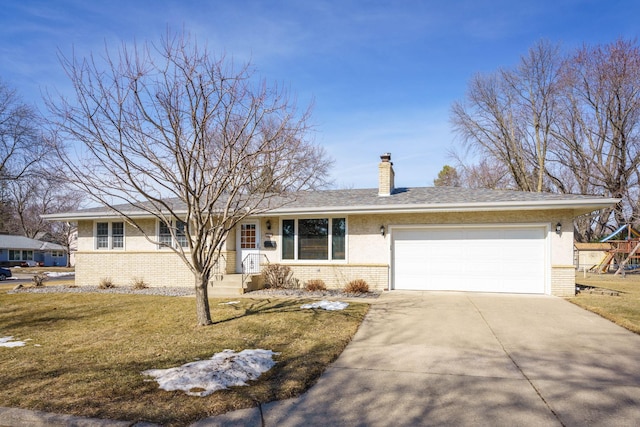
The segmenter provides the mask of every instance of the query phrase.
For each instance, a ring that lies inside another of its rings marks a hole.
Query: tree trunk
[[[211,325],[212,323],[208,298],[208,278],[201,274],[195,274],[196,307],[197,319],[198,326],[204,326]]]

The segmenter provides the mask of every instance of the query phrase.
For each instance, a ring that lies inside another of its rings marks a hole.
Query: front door
[[[239,224],[237,231],[236,254],[236,273],[243,273],[242,263],[247,262],[247,268],[250,272],[255,268],[259,268],[259,252],[260,242],[259,225],[258,221],[246,221]]]

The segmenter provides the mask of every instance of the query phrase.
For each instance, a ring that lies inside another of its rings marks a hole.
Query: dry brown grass
[[[640,334],[640,273],[627,273],[625,278],[611,274],[587,274],[586,279],[581,272],[576,275],[576,284],[614,290],[620,292],[618,296],[581,293],[568,300],[574,303],[636,333]]]
[[[47,272],[72,272],[76,270],[72,267],[27,267],[23,268],[12,268],[12,272],[15,274],[16,273],[33,274]]]
[[[204,417],[269,401],[297,396],[314,383],[325,367],[337,357],[351,339],[368,309],[368,305],[353,303],[343,311],[299,310],[300,305],[309,301],[268,299],[241,299],[238,305],[219,305],[225,300],[211,299],[214,326],[195,327],[194,300],[190,298],[108,294],[7,294],[3,291],[0,295],[0,336],[11,335],[20,340],[30,339],[25,347],[0,348],[0,400],[3,406],[17,407],[83,416],[135,421],[144,420],[171,426],[187,425]],[[156,383],[141,375],[143,370],[177,366],[199,359],[205,359],[224,349],[239,350],[261,348],[280,352],[276,366],[250,385],[217,392],[207,397],[192,397],[180,392],[168,392],[159,389]]]

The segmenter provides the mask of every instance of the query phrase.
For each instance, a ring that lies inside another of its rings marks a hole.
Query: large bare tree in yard
[[[18,228],[18,233],[30,238],[34,238],[43,233],[48,234],[55,242],[64,246],[68,245],[67,233],[60,234],[60,224],[43,220],[40,215],[72,211],[79,208],[86,195],[76,189],[69,186],[64,178],[55,175],[53,170],[40,169],[38,174],[28,174],[19,179],[8,182],[7,186],[12,202],[13,219]]]
[[[43,121],[34,107],[22,101],[18,93],[7,84],[0,80],[0,232],[34,237],[38,232],[48,230],[53,225],[45,223],[38,214],[59,212],[56,206],[64,210],[72,207],[70,193],[60,195],[65,183],[55,174],[59,171],[49,168],[46,160],[54,152],[51,142],[43,138]],[[55,187],[57,191],[51,191]]]
[[[490,75],[477,75],[471,80],[465,102],[455,102],[452,108],[452,121],[454,129],[461,137],[464,145],[484,159],[504,165],[507,169],[516,189],[527,191],[544,191],[548,185],[547,174],[547,153],[552,136],[551,126],[556,106],[556,97],[559,62],[558,49],[546,42],[541,42],[528,51],[527,55],[522,57],[517,67],[512,70],[504,69]]]
[[[0,180],[5,181],[19,179],[32,169],[42,158],[49,148],[42,137],[39,125],[39,118],[35,108],[23,102],[15,90],[0,79]]]
[[[146,233],[136,217],[131,215],[132,208],[146,212],[167,226],[175,243],[178,237],[187,241],[187,247],[158,241],[155,235],[146,235],[147,239],[158,245],[170,247],[184,262],[195,277],[197,322],[201,325],[211,324],[207,288],[225,240],[232,229],[243,219],[287,203],[294,192],[324,185],[330,163],[323,150],[308,139],[309,110],[298,111],[285,91],[257,79],[248,64],[236,69],[233,64],[202,49],[190,37],[178,34],[165,37],[157,44],[124,45],[115,51],[106,49],[102,57],[61,59],[75,90],[75,99],[49,100],[49,107],[55,118],[56,137],[75,149],[60,157],[75,182],[141,232]]]
[[[558,142],[553,149],[558,160],[571,174],[580,192],[600,194],[623,199],[616,208],[594,217],[592,227],[583,227],[587,239],[592,235],[599,236],[605,233],[609,227],[612,212],[615,224],[636,223],[640,220],[639,202],[640,130],[640,50],[635,43],[619,40],[609,45],[582,48],[566,60],[563,72],[564,81],[561,113],[556,121],[556,135]]]
[[[454,104],[452,112],[453,125],[467,147],[483,161],[507,171],[509,180],[501,182],[509,187],[527,191],[546,191],[562,193],[596,194],[623,199],[617,207],[579,219],[576,223],[576,239],[586,241],[599,238],[622,224],[631,223],[637,226],[640,221],[640,52],[636,42],[620,40],[606,45],[586,46],[561,56],[556,48],[544,42],[536,44],[520,62],[516,68],[474,78],[470,83],[467,100]],[[478,167],[462,164],[461,171],[474,170]]]

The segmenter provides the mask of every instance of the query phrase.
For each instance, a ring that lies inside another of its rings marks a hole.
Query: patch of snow
[[[17,347],[25,346],[27,344],[23,341],[21,341],[13,340],[13,336],[8,336],[4,337],[0,337],[0,347],[6,347],[10,348]]]
[[[45,272],[44,274],[48,277],[52,278],[54,277],[58,277],[71,276],[75,274],[74,272]]]
[[[342,310],[346,308],[349,304],[345,302],[335,301],[321,300],[323,301],[307,304],[301,305],[301,309],[309,309],[320,308],[331,311],[338,310]]]
[[[233,305],[238,304],[241,302],[239,301],[231,301],[227,302],[219,303],[219,305]]]
[[[216,354],[210,359],[202,361],[191,362],[178,367],[163,369],[155,369],[143,371],[142,374],[154,377],[161,389],[168,391],[183,390],[187,395],[203,397],[207,396],[218,390],[224,389],[233,386],[246,386],[246,381],[257,379],[260,375],[273,367],[276,362],[272,360],[272,356],[280,354],[270,350],[256,349],[249,349],[237,353],[231,350],[225,350]]]

